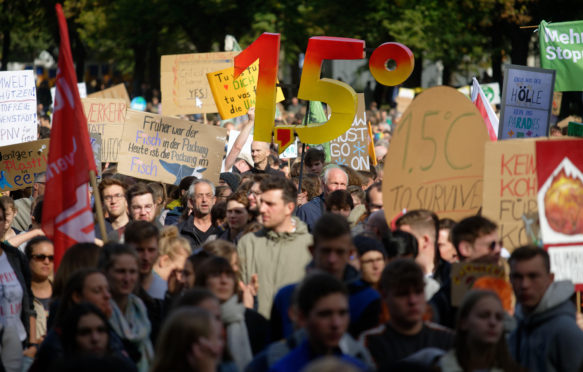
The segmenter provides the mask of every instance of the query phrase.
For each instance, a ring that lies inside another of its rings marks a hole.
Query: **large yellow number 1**
[[[329,105],[331,109],[331,115],[329,121],[324,124],[309,125],[305,127],[295,127],[296,132],[303,143],[322,143],[335,139],[350,128],[355,116],[357,107],[357,98],[356,93],[348,84],[335,80],[326,78],[320,79],[322,62],[326,59],[361,59],[365,57],[365,42],[357,39],[321,36],[309,38],[298,95],[299,99],[321,101]]]
[[[253,43],[234,58],[234,78],[237,78],[241,73],[259,58],[259,69],[256,96],[256,111],[254,135],[254,140],[266,142],[271,142],[273,125],[275,117],[276,89],[276,82],[278,70],[278,62],[280,46],[280,34],[270,33],[262,33]]]

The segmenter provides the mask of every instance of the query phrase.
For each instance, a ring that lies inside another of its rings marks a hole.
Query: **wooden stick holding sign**
[[[102,240],[104,244],[107,243],[107,236],[101,199],[96,179],[96,175],[95,171],[91,170],[89,171],[90,183],[93,190],[93,195],[95,203],[95,207],[97,216],[97,219],[101,235]]]

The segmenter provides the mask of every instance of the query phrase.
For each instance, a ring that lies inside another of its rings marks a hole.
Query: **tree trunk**
[[[146,63],[145,63],[147,55],[147,47],[143,45],[134,46],[134,68],[132,89],[131,96],[134,97],[138,96],[142,94],[141,90],[141,86],[145,79]]]
[[[1,62],[1,66],[0,70],[5,71],[7,70],[7,65],[9,61],[10,52],[11,36],[11,30],[9,29],[4,29],[3,34],[2,56]]]

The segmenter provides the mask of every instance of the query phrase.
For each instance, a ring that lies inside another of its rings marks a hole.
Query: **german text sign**
[[[516,65],[506,65],[499,125],[498,139],[519,138],[540,137],[548,135],[550,117],[552,108],[553,88],[555,77],[555,71]]]
[[[383,174],[389,175],[383,183],[383,199],[385,213],[388,221],[404,209],[426,209],[434,211],[441,217],[449,217],[456,220],[476,213],[481,206],[484,153],[484,145],[489,139],[482,117],[476,107],[464,95],[450,87],[435,87],[427,90],[416,97],[402,117],[396,128],[388,152]]]
[[[88,127],[90,133],[96,133],[101,135],[101,162],[117,162],[120,147],[127,108],[126,100],[109,98],[105,99],[87,98],[82,100],[85,115],[87,119]]]
[[[361,170],[368,171],[370,168],[368,150],[369,137],[365,109],[364,94],[358,94],[358,102],[357,111],[353,123],[348,131],[330,142],[330,153],[332,162],[349,166],[356,170]]]
[[[138,178],[173,184],[178,184],[185,176],[195,176],[199,178],[206,178],[218,184],[221,163],[225,154],[226,130],[222,128],[138,111],[128,110],[123,135],[118,166],[118,172]]]
[[[0,191],[14,190],[26,188],[32,186],[35,174],[46,171],[49,147],[49,139],[35,141],[0,147]]]
[[[213,99],[206,74],[233,66],[233,59],[237,52],[221,52],[217,53],[204,53],[173,55],[166,55],[161,57],[161,77],[162,111],[164,115],[176,115],[200,113],[210,113],[217,112],[217,107]]]
[[[535,139],[518,139],[504,141],[488,142],[485,146],[484,175],[482,213],[485,217],[497,222],[499,226],[499,233],[505,248],[512,250],[528,243],[527,237],[522,216],[526,214],[538,211],[536,197],[538,188],[537,187],[535,147]]]
[[[35,80],[32,70],[25,70],[21,71],[6,71],[0,72],[0,146],[33,141],[38,138],[37,129],[38,124],[37,115],[37,106]]]

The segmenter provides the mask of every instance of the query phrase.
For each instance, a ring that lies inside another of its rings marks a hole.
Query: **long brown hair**
[[[456,326],[456,333],[454,343],[455,353],[458,363],[463,370],[469,372],[473,371],[471,356],[477,351],[472,352],[467,337],[468,332],[462,329],[461,325],[463,321],[467,319],[470,313],[479,301],[487,297],[492,298],[499,302],[502,309],[502,304],[500,299],[496,293],[488,290],[471,290],[465,297],[459,309]],[[514,361],[509,352],[509,349],[506,341],[506,337],[502,334],[498,342],[494,347],[491,357],[489,368],[499,368],[506,372],[519,371],[524,371],[524,369]],[[486,352],[481,349],[480,353]]]

